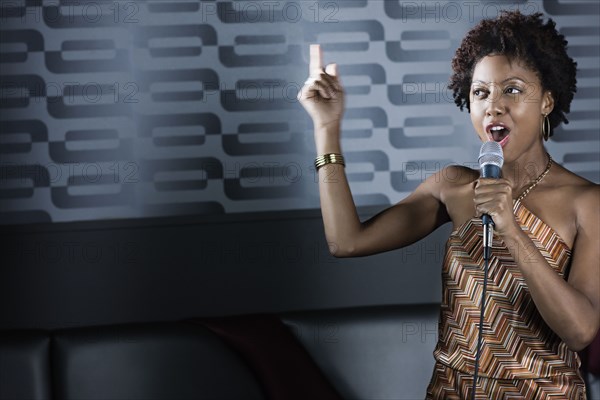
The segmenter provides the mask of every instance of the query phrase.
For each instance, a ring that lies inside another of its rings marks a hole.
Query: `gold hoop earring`
[[[542,125],[542,136],[545,142],[549,140],[550,130],[550,122],[548,116],[548,114],[543,114],[544,117]]]

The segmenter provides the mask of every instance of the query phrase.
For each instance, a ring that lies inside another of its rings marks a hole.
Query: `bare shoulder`
[[[582,226],[586,225],[589,221],[600,218],[598,199],[598,185],[578,175],[556,163],[545,178],[541,182],[525,199],[525,204],[527,208],[544,221],[557,233],[571,249],[574,245]]]
[[[436,177],[436,181],[439,192],[440,198],[443,203],[447,204],[448,200],[457,196],[466,191],[468,192],[472,191],[472,185],[480,176],[480,172],[464,166],[456,165],[450,165],[439,171]]]
[[[597,215],[600,211],[600,185],[586,179],[561,166],[557,166],[558,173],[553,185],[555,190],[560,193],[563,199],[572,203],[572,206],[578,217]]]
[[[479,177],[479,171],[466,167],[458,165],[452,165],[443,168],[433,175],[428,178],[419,189],[428,192],[427,194],[435,198],[446,214],[448,219],[453,222],[454,228],[473,216],[473,210],[472,201],[468,201],[473,198],[473,184]]]
[[[552,188],[547,198],[558,206],[555,210],[558,213],[569,217],[573,221],[572,228],[575,232],[579,231],[582,227],[591,224],[597,225],[600,217],[600,185],[586,179],[557,164],[557,173],[552,181]]]
[[[577,218],[577,224],[579,227],[588,223],[598,225],[600,217],[600,185],[594,183],[579,177],[582,182],[578,182],[573,188],[574,196],[574,202]]]
[[[454,221],[453,211],[456,204],[464,204],[465,197],[472,197],[473,183],[479,176],[479,172],[475,170],[462,166],[456,165],[451,165],[443,168],[428,177],[417,187],[415,191],[399,204],[405,204],[408,202],[418,204],[422,208],[426,203],[433,204],[438,208],[443,207],[451,220]]]
[[[480,177],[480,172],[471,168],[465,166],[457,165],[450,165],[441,170],[442,175],[445,184],[449,186],[456,185],[462,185],[471,183]]]

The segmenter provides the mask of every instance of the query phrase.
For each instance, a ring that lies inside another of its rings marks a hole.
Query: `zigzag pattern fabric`
[[[546,324],[537,310],[520,270],[503,241],[494,236],[492,254],[489,265],[482,348],[479,364],[479,378],[476,399],[585,399],[585,385],[579,373],[580,359]],[[427,399],[471,399],[483,283],[482,222],[475,217],[453,231],[448,239],[442,273],[443,290],[438,343],[434,351],[436,363],[431,382],[427,390]],[[523,230],[559,276],[567,279],[571,251],[564,241],[551,228],[519,202],[514,202],[514,213]]]

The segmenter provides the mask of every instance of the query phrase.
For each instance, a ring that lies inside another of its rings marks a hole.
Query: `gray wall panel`
[[[317,188],[312,161],[315,154],[310,122],[294,96],[307,75],[308,43],[320,42],[327,62],[337,62],[348,93],[342,144],[348,160],[348,177],[358,206],[385,205],[400,201],[434,170],[451,163],[473,165],[479,146],[467,114],[457,110],[446,87],[452,55],[466,31],[483,17],[493,17],[502,9],[520,9],[527,13],[542,11],[553,18],[570,43],[569,51],[579,64],[579,86],[568,125],[558,129],[548,147],[556,160],[589,179],[599,182],[598,110],[600,103],[598,2],[519,1],[515,2],[303,1],[183,1],[179,2],[103,1],[1,1],[0,71],[2,80],[0,162],[0,225],[185,215],[223,214],[319,208]]]

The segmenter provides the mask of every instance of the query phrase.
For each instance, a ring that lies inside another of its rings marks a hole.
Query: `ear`
[[[551,91],[547,90],[543,93],[542,98],[542,108],[541,110],[543,114],[550,114],[552,111],[554,107],[554,96],[553,96]]]

